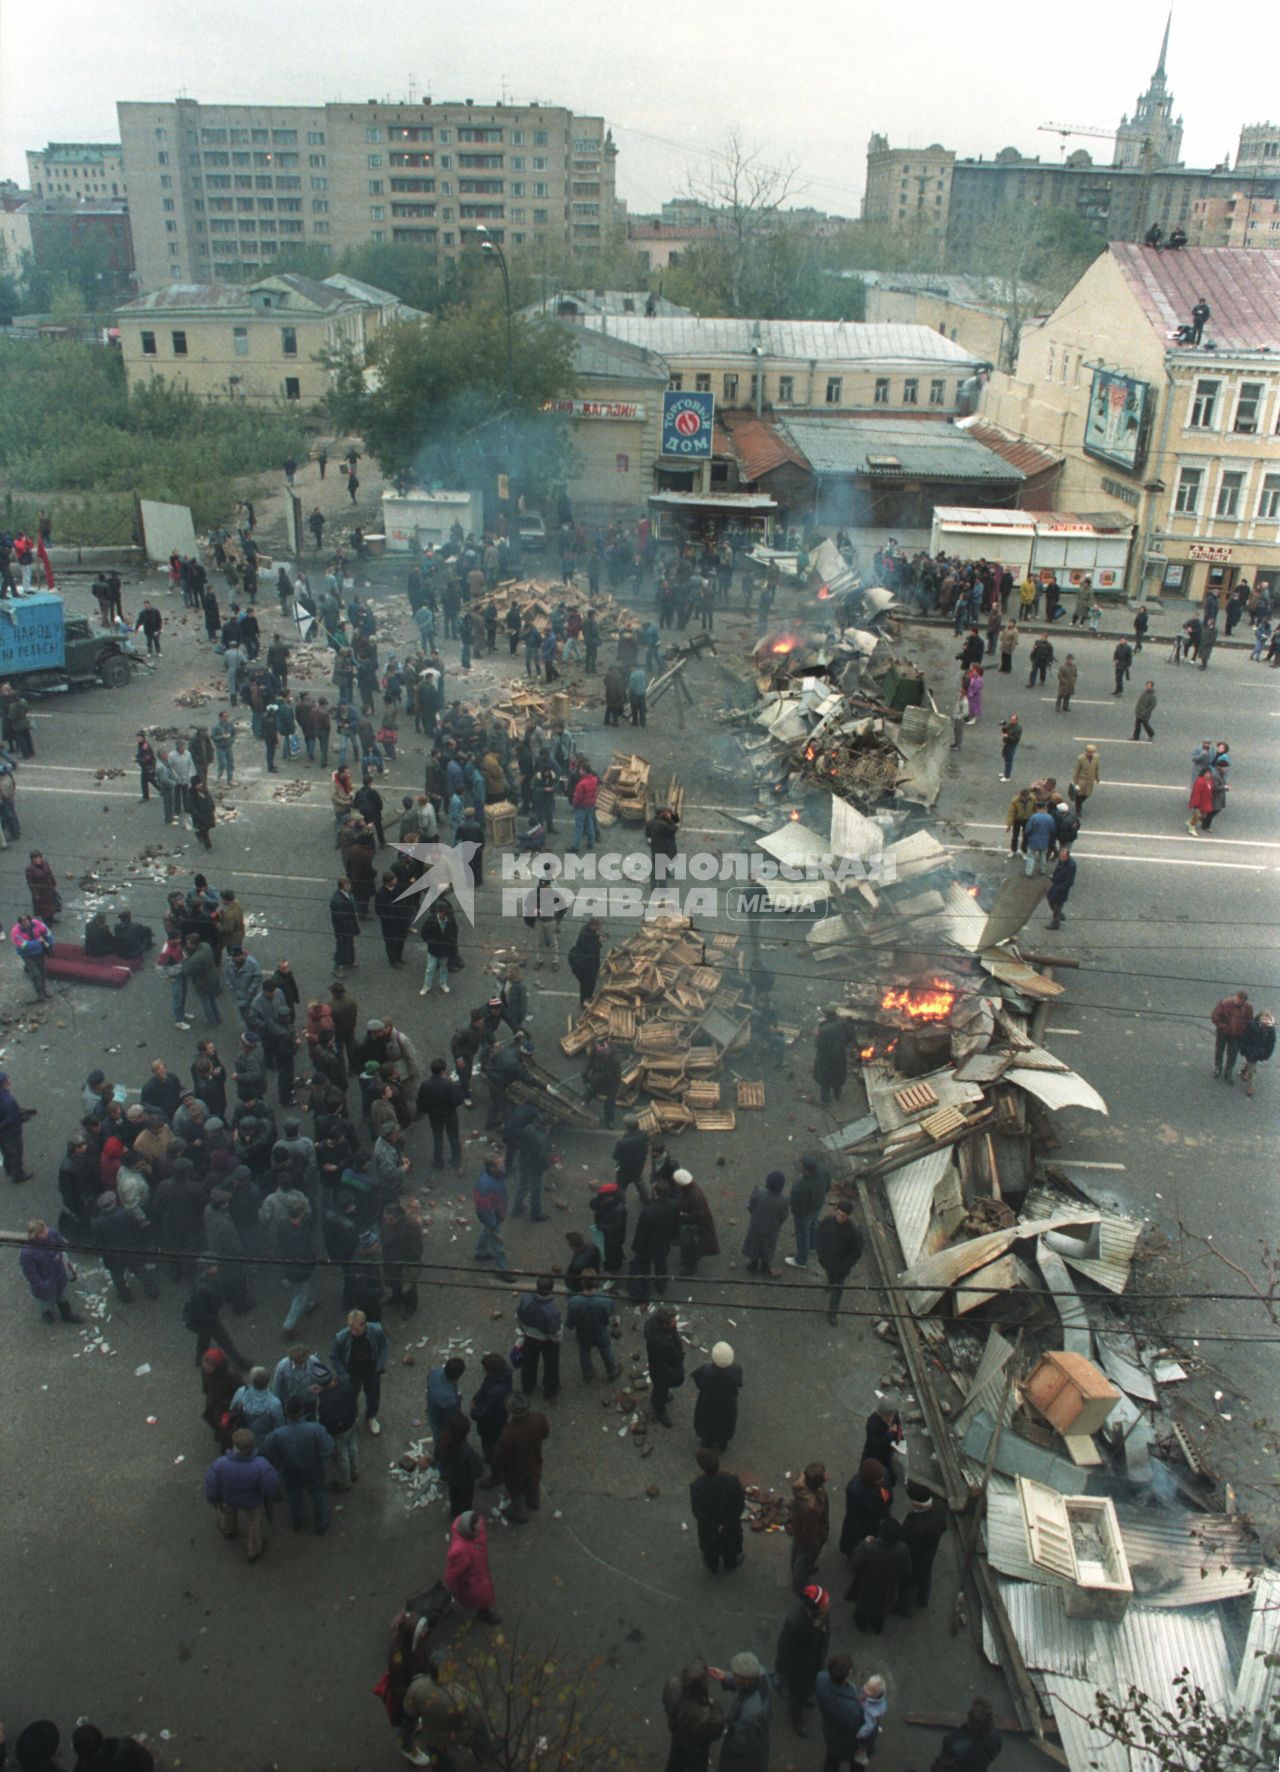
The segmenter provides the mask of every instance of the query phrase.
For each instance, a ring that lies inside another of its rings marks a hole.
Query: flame
[[[830,587],[824,584],[818,589],[817,596],[817,600],[828,600],[831,596]]]
[[[975,884],[966,889],[968,894],[968,895],[976,899],[979,895],[979,889]]]
[[[873,1044],[859,1050],[859,1058],[862,1063],[870,1063],[878,1057],[887,1057],[893,1053],[899,1041],[895,1039],[882,1048],[878,1048]]]
[[[942,979],[934,978],[923,986],[888,990],[880,1001],[882,1010],[904,1013],[914,1020],[925,1021],[941,1021],[948,1017],[955,1003],[957,994],[954,988]]]
[[[806,761],[813,761],[817,753],[815,745],[808,745],[804,752],[804,757]]]
[[[799,809],[794,807],[789,810],[788,817],[789,821],[794,822],[799,822],[801,818],[801,813]]]

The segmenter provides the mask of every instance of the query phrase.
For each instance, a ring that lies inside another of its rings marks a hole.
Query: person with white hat
[[[772,1708],[771,1688],[762,1665],[755,1653],[746,1651],[733,1656],[728,1673],[716,1668],[708,1669],[710,1678],[719,1682],[723,1689],[736,1694],[726,1722],[718,1763],[718,1772],[768,1772]]]
[[[733,1347],[720,1340],[712,1348],[710,1361],[697,1368],[693,1376],[698,1395],[694,1413],[694,1427],[701,1444],[722,1452],[726,1451],[736,1431],[739,1393],[743,1383],[742,1367],[736,1363]]]
[[[719,1244],[711,1208],[704,1192],[687,1169],[682,1168],[674,1171],[672,1178],[679,1212],[678,1244],[682,1273],[695,1274],[701,1259],[715,1257],[719,1252]]]

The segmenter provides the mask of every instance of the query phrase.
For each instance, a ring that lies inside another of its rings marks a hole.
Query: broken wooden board
[[[1016,1286],[1019,1277],[1017,1259],[1011,1252],[979,1269],[976,1274],[957,1288],[954,1295],[956,1315],[963,1315]]]

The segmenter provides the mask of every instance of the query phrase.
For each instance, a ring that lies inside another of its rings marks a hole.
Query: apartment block
[[[192,98],[162,103],[120,102],[118,109],[140,287],[251,278],[280,252],[300,243],[320,243],[338,252],[350,246],[386,242],[411,244],[446,266],[473,242],[480,226],[508,250],[541,250],[549,259],[606,245],[617,224],[615,145],[603,119],[544,104],[481,107],[470,103],[328,103],[312,106],[206,105]]]
[[[39,198],[69,198],[76,201],[97,200],[120,200],[126,196],[122,149],[120,144],[51,142],[42,150],[27,150],[28,186],[33,196]]]

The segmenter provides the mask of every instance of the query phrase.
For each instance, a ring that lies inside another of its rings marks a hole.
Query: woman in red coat
[[[497,1624],[501,1617],[494,1608],[494,1589],[489,1567],[486,1523],[483,1515],[472,1509],[457,1516],[452,1525],[444,1573],[445,1586],[459,1605],[476,1612],[481,1621]]]
[[[1211,821],[1214,810],[1214,778],[1211,770],[1205,767],[1198,774],[1192,786],[1189,800],[1190,814],[1188,829],[1192,834],[1198,834],[1201,823],[1207,818]]]

